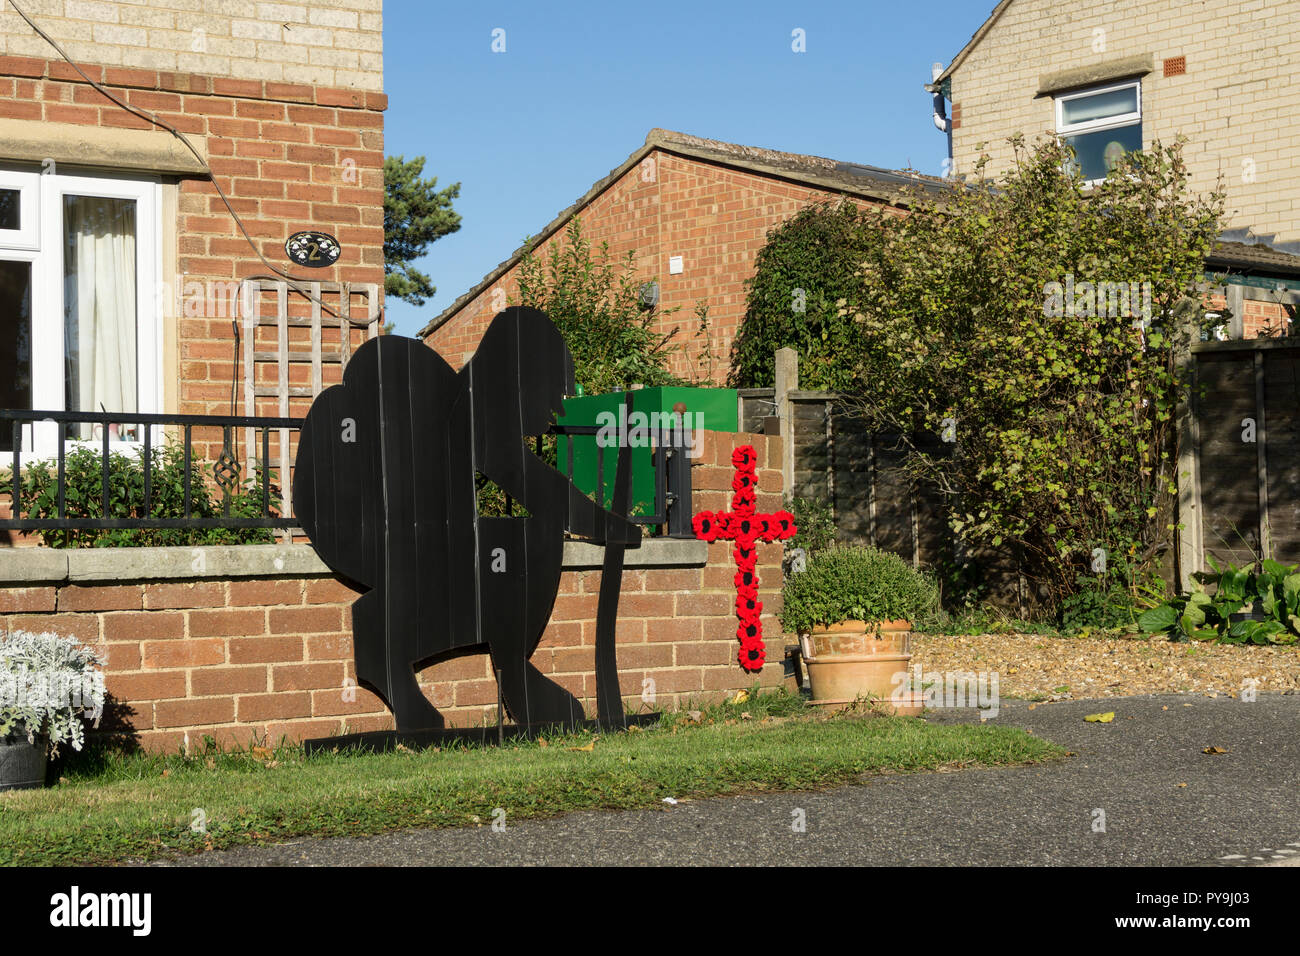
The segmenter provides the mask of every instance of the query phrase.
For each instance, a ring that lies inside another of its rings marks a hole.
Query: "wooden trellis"
[[[367,340],[380,334],[378,284],[317,281],[292,284],[285,280],[249,279],[242,282],[240,302],[245,304],[242,356],[244,371],[244,404],[247,415],[257,414],[257,399],[276,398],[279,417],[290,417],[290,398],[315,398],[323,389],[323,366],[336,363],[345,368],[352,354],[352,328],[365,327]],[[278,463],[283,499],[283,515],[292,515],[290,471],[292,464],[288,429],[278,430]],[[310,328],[309,351],[290,351],[289,328]],[[258,350],[256,340],[257,327],[275,327],[277,344],[274,350]],[[289,370],[292,363],[310,364],[310,385],[291,385]],[[258,366],[273,362],[276,367],[275,385],[258,385],[257,377]],[[339,328],[339,347],[327,350],[323,345],[322,329],[326,324]],[[310,315],[290,315],[291,295],[310,305]],[[256,448],[253,428],[246,428],[245,445],[251,459]],[[365,298],[364,310],[354,314],[353,296]],[[274,295],[274,312],[263,307],[268,293]]]

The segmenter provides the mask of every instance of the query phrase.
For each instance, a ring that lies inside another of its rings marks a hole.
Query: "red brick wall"
[[[224,744],[246,746],[254,736],[296,739],[392,727],[391,718],[375,696],[353,685],[354,702],[345,701],[345,680],[354,678],[349,607],[356,593],[326,577],[140,582],[0,588],[0,630],[56,631],[95,647],[107,656],[107,685],[145,748],[174,751],[188,734],[192,746],[210,733]],[[751,686],[756,679],[769,686],[781,683],[783,638],[776,616],[780,609],[781,544],[759,544],[759,571],[768,662],[756,678],[737,665],[734,569],[730,543],[711,543],[705,567],[629,569],[624,572],[617,633],[621,689],[637,705],[651,678],[657,704],[670,709]],[[595,619],[601,571],[565,571],[552,620],[531,661],[567,688],[593,713]],[[758,510],[768,512],[781,508],[780,437],[708,433],[692,472],[695,510],[729,508],[732,448],[751,443],[757,452]],[[486,653],[436,663],[420,675],[428,695],[455,726],[495,721],[496,686]]]
[[[683,378],[723,382],[729,368],[730,347],[745,310],[745,281],[752,276],[756,254],[765,243],[767,232],[810,203],[837,198],[833,193],[656,149],[596,197],[580,214],[584,233],[594,247],[606,240],[616,262],[630,250],[636,252],[639,277],[656,277],[661,287],[660,310],[680,305],[680,310],[657,323],[663,333],[680,324],[679,341],[687,348],[673,359],[672,371]],[[470,301],[426,340],[457,369],[471,356],[483,332],[505,297],[513,302],[517,293],[516,266]],[[710,340],[695,336],[694,309],[702,299],[709,305]],[[683,256],[684,273],[669,276],[669,256]],[[563,239],[563,229],[541,246],[537,254],[544,258],[552,244]],[[713,354],[711,366],[705,352]]]
[[[1296,316],[1296,306],[1262,300],[1245,299],[1242,304],[1242,315],[1243,339],[1284,336],[1294,332],[1293,322]],[[1224,310],[1227,306],[1227,299],[1221,294],[1206,296],[1206,310]]]
[[[1283,336],[1294,330],[1291,324],[1294,320],[1296,312],[1295,306],[1289,306],[1277,303],[1257,300],[1246,300],[1243,304],[1243,338],[1250,338]]]
[[[264,256],[279,268],[309,280],[383,284],[383,114],[388,102],[384,93],[113,67],[83,66],[87,73],[131,105],[152,113],[183,132],[205,138],[210,169]],[[233,369],[230,303],[219,284],[269,272],[242,236],[210,181],[204,178],[181,179],[176,231],[176,288],[163,290],[164,321],[177,323],[179,350],[179,407],[167,410],[188,414],[229,414]],[[157,128],[109,101],[62,61],[0,56],[0,117],[132,129]],[[283,252],[287,236],[310,227],[334,234],[344,248],[337,266],[306,271],[293,265]],[[290,329],[290,350],[307,351],[309,329]],[[309,384],[310,367],[299,363],[289,370],[292,385]],[[258,330],[257,350],[276,349],[274,329]],[[323,349],[336,352],[340,341],[337,325],[323,332]],[[309,315],[309,301],[291,295],[291,315]],[[279,414],[274,400],[259,401],[256,414]],[[324,365],[325,385],[338,381],[339,365]],[[259,381],[270,385],[273,364],[258,369]],[[290,414],[304,414],[310,399],[293,401]],[[207,440],[214,436],[199,435],[199,453],[211,458]],[[364,329],[353,332],[354,347],[364,339]],[[244,414],[241,388],[238,413]]]

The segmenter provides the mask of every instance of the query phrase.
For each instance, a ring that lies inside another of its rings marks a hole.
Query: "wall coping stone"
[[[328,577],[333,575],[310,544],[284,545],[258,545],[182,547],[57,549],[39,548],[0,548],[0,587],[42,584],[265,577]],[[625,551],[625,568],[696,567],[707,563],[707,543],[697,540],[646,537],[639,548]],[[580,541],[566,541],[563,562],[564,570],[597,569],[603,566],[604,547]]]

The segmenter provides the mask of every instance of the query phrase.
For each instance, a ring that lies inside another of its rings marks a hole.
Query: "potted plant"
[[[94,651],[79,644],[76,640],[51,633],[14,632],[6,636],[0,634],[0,791],[44,786],[46,759],[57,754],[60,746],[67,744],[80,751],[85,739],[83,717],[88,716],[99,722],[105,699],[103,661]]]
[[[897,674],[907,673],[913,622],[930,620],[939,610],[938,586],[926,575],[914,570],[898,556],[869,547],[837,547],[817,553],[808,562],[806,571],[789,576],[784,586],[781,622],[785,628],[798,634],[815,704],[840,705],[865,697],[887,701],[895,713],[916,714],[924,707],[920,688],[901,687]]]

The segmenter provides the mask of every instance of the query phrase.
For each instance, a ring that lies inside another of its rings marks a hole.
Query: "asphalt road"
[[[338,838],[208,853],[177,862],[187,866],[368,865],[918,865],[1283,865],[1300,856],[1300,695],[1262,695],[1250,704],[1226,697],[1152,696],[1045,704],[1005,701],[994,723],[1017,726],[1070,749],[1075,755],[1050,766],[872,777],[868,782],[827,791],[756,795],[688,802],[649,811],[575,813],[549,821],[511,823],[500,833],[487,826],[469,829],[401,831],[369,838]],[[972,709],[930,714],[932,722],[965,722],[979,719]],[[1114,710],[1113,723],[1087,723],[1085,714]],[[794,825],[802,816],[807,828],[797,833]],[[1208,746],[1227,752],[1208,756]]]

